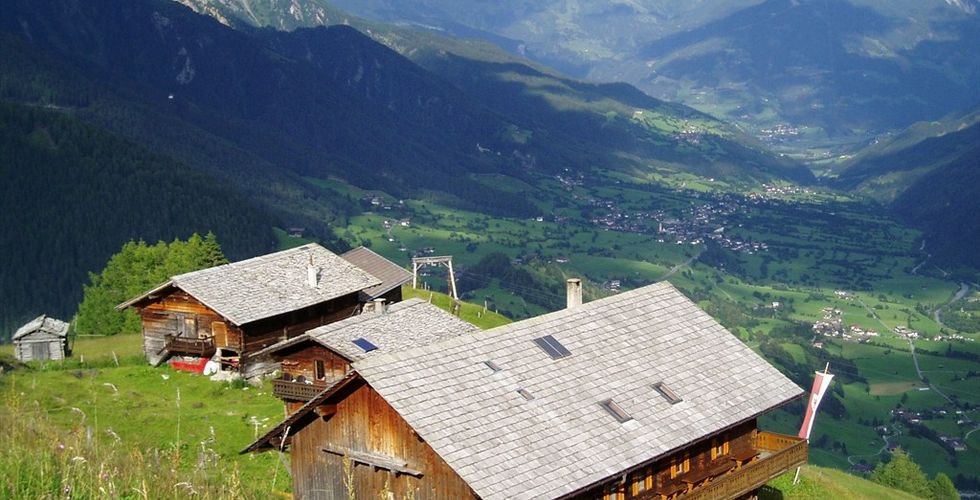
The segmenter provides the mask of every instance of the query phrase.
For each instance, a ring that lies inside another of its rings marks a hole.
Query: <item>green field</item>
[[[550,287],[520,292],[488,278],[465,298],[511,314],[516,319],[537,315],[560,303],[565,277],[580,277],[599,295],[611,293],[600,286],[618,279],[625,290],[661,279],[676,267],[669,280],[755,349],[774,335],[793,366],[776,365],[797,374],[800,386],[808,387],[814,371],[831,361],[831,371],[839,370],[837,397],[842,414],[818,418],[814,431],[815,441],[827,436],[814,447],[812,462],[847,469],[847,457],[875,454],[884,444],[871,423],[897,425],[913,455],[938,445],[925,436],[910,436],[901,423],[892,423],[891,410],[898,406],[914,411],[953,407],[935,389],[956,398],[974,421],[980,421],[978,378],[964,378],[971,371],[980,371],[980,362],[919,353],[919,362],[928,383],[918,377],[907,342],[892,331],[905,326],[920,333],[917,349],[943,353],[951,346],[966,353],[980,354],[980,332],[959,332],[975,342],[932,342],[927,337],[951,332],[934,321],[931,310],[960,311],[946,304],[959,287],[958,281],[927,266],[911,272],[925,257],[919,250],[920,234],[897,223],[878,209],[837,193],[786,189],[760,201],[727,192],[735,188],[690,174],[682,182],[662,165],[645,172],[603,174],[579,178],[567,186],[551,178],[527,179],[494,174],[477,178],[514,192],[531,193],[542,212],[539,220],[505,219],[446,207],[431,199],[407,200],[388,210],[368,212],[351,217],[350,226],[337,232],[355,244],[364,244],[406,266],[414,252],[428,247],[436,255],[452,255],[460,276],[491,252],[503,252]],[[768,243],[768,250],[750,253],[729,250],[701,255],[705,245],[675,244],[672,235],[657,234],[658,220],[690,220],[701,212],[707,232],[723,225],[725,237]],[[841,323],[879,332],[869,343],[815,337],[809,329],[827,307],[841,309]],[[976,433],[968,440],[969,450],[955,455],[944,452],[925,466],[927,471],[976,477]],[[959,438],[971,429],[939,418],[923,421],[927,428]],[[800,416],[785,410],[768,420],[791,433]],[[435,271],[426,280],[433,289],[445,291],[445,276]],[[349,187],[323,183],[341,193],[362,194]],[[816,340],[824,341],[823,352],[812,347]],[[863,457],[873,464],[882,456]],[[411,219],[406,228],[395,221]],[[716,207],[696,213],[701,206]]]
[[[274,452],[241,455],[237,452],[284,416],[281,402],[270,394],[268,385],[252,386],[214,382],[200,376],[165,368],[151,368],[141,360],[139,336],[78,339],[74,353],[87,356],[84,364],[79,359],[20,368],[0,376],[0,435],[9,441],[0,451],[0,463],[6,472],[0,480],[0,497],[50,497],[66,490],[81,498],[113,496],[151,498],[271,498],[289,495],[288,454],[281,458]],[[800,483],[793,486],[790,473],[775,480],[763,491],[762,498],[809,499],[844,495],[850,498],[909,498],[904,494],[834,470],[807,465],[803,470]],[[475,320],[482,328],[491,327],[508,321],[473,304],[463,304],[462,318]],[[431,303],[448,308],[448,296],[433,292]],[[429,297],[429,292],[405,291],[407,296]]]

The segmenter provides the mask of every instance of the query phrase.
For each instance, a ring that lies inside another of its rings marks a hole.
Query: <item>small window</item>
[[[503,369],[493,361],[491,360],[487,360],[483,362],[491,371],[495,373],[500,371]]]
[[[599,403],[603,408],[621,423],[623,423],[632,420],[632,417],[616,403],[610,398]]]
[[[359,347],[365,352],[369,352],[378,349],[376,345],[364,338],[353,339],[352,343],[353,343]]]
[[[634,477],[631,488],[634,496],[644,492],[652,488],[653,474],[649,471],[645,471],[639,473]]]
[[[551,334],[537,338],[532,340],[553,359],[559,359],[570,356],[571,352],[566,348],[556,339]]]
[[[524,399],[529,401],[534,399],[534,396],[525,389],[521,388],[520,387],[517,391]]]
[[[676,459],[671,462],[671,466],[670,473],[672,479],[689,472],[690,468],[690,459],[686,457],[682,459]]]
[[[323,360],[314,360],[314,375],[316,380],[323,380],[325,377],[325,364]]]
[[[671,404],[675,404],[683,400],[674,392],[665,385],[664,382],[657,382],[651,386],[658,392]]]
[[[726,440],[714,440],[712,443],[711,455],[711,459],[714,460],[720,457],[726,456],[729,452],[729,442]]]

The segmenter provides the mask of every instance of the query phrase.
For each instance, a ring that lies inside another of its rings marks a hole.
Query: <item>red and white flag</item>
[[[826,368],[824,372],[815,372],[815,378],[808,403],[804,420],[798,435],[799,438],[809,439],[817,409],[832,380],[833,375],[828,373]]]

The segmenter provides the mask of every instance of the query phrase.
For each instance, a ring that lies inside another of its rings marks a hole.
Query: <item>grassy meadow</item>
[[[874,427],[885,424],[931,475],[940,471],[978,480],[978,431],[969,436],[967,452],[950,452],[931,438],[892,419],[891,411],[897,407],[919,412],[948,411],[921,422],[928,429],[961,439],[980,422],[980,392],[977,387],[980,362],[944,355],[949,348],[970,356],[980,355],[980,331],[958,331],[936,323],[931,312],[940,307],[963,324],[970,324],[972,309],[948,303],[959,288],[959,280],[929,262],[919,233],[895,222],[873,205],[836,193],[779,186],[760,196],[746,197],[728,192],[733,187],[695,175],[665,183],[669,165],[657,165],[644,172],[595,174],[570,180],[493,174],[477,180],[530,196],[541,209],[541,216],[523,220],[494,217],[447,207],[432,199],[403,200],[333,182],[322,184],[352,197],[379,196],[389,202],[351,218],[349,226],[337,232],[353,244],[363,244],[407,266],[414,251],[427,248],[435,255],[452,255],[459,276],[491,252],[502,252],[548,283],[554,291],[529,290],[524,294],[505,289],[491,276],[469,276],[484,283],[463,298],[508,313],[516,319],[537,315],[562,299],[564,278],[583,277],[592,298],[615,292],[601,285],[618,279],[626,289],[667,278],[754,349],[775,341],[794,366],[769,358],[807,389],[814,371],[829,362],[832,372],[840,374],[835,385],[838,409],[816,419],[812,463],[846,469],[852,462],[874,464],[887,455],[877,453],[885,443]],[[723,226],[725,237],[768,243],[768,250],[748,253],[722,249],[723,257],[705,255],[687,263],[702,252],[703,244],[677,244],[670,235],[657,234],[657,220],[690,220],[708,213],[704,232]],[[868,342],[815,336],[808,326],[822,319],[824,308],[840,309],[841,323],[879,332]],[[799,408],[780,411],[764,420],[778,430],[794,433],[800,422]],[[921,334],[914,342],[924,381],[915,369],[908,340],[893,333],[896,327],[907,327]],[[425,279],[431,289],[445,291],[445,274],[434,270]],[[960,333],[962,340],[931,341],[930,337]],[[603,221],[636,222],[631,228],[604,225]],[[955,398],[952,404],[938,394],[937,390]],[[956,424],[964,416],[973,424]]]

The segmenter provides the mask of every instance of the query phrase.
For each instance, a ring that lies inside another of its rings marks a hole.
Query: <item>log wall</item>
[[[292,438],[291,453],[294,497],[298,500],[348,498],[348,488],[345,484],[345,460],[340,454],[323,451],[324,448],[349,451],[349,456],[355,457],[349,469],[356,498],[378,498],[383,491],[391,492],[389,498],[445,499],[449,498],[458,499],[475,498],[475,494],[466,484],[410,427],[375,391],[365,384],[359,384],[346,392],[335,406],[323,410],[336,412],[326,418],[318,417]],[[422,472],[419,477],[357,462],[356,457],[367,455],[407,463],[407,468]]]
[[[160,351],[164,348],[166,335],[183,336],[193,338],[215,337],[215,346],[239,353],[243,350],[244,333],[241,329],[227,321],[221,316],[182,290],[176,289],[170,293],[148,304],[140,309],[143,330],[144,352],[148,361],[155,365],[161,361]]]
[[[16,359],[24,362],[29,361],[63,360],[65,356],[65,338],[55,335],[43,332],[34,332],[14,341],[15,347],[14,351]],[[37,356],[35,350],[41,351],[41,355]]]
[[[282,359],[281,364],[283,372],[290,375],[293,380],[301,376],[310,381],[327,383],[344,377],[350,369],[350,362],[325,347],[318,345],[309,345],[304,348],[288,354]],[[319,379],[315,376],[315,365],[317,360],[323,361],[325,376]]]
[[[754,419],[709,438],[699,441],[628,474],[624,483],[619,476],[575,496],[582,499],[599,498],[613,500],[661,498],[687,490],[688,486],[684,479],[699,478],[711,472],[721,473],[735,468],[735,463],[731,457],[742,456],[752,450],[755,436],[758,430]],[[672,477],[671,467],[689,459],[689,467],[686,472]],[[712,453],[712,447],[728,444],[726,452],[715,457]]]
[[[285,339],[297,336],[315,327],[345,319],[355,314],[360,306],[357,293],[352,293],[324,303],[246,324],[240,327],[236,326],[181,289],[173,289],[171,292],[147,304],[140,309],[144,340],[144,353],[151,364],[158,364],[162,357],[159,353],[164,346],[166,335],[183,335],[197,338],[214,337],[216,347],[232,351],[242,357],[240,364],[243,376],[250,377],[268,374],[279,368],[279,363],[268,357],[248,359],[248,355]]]

